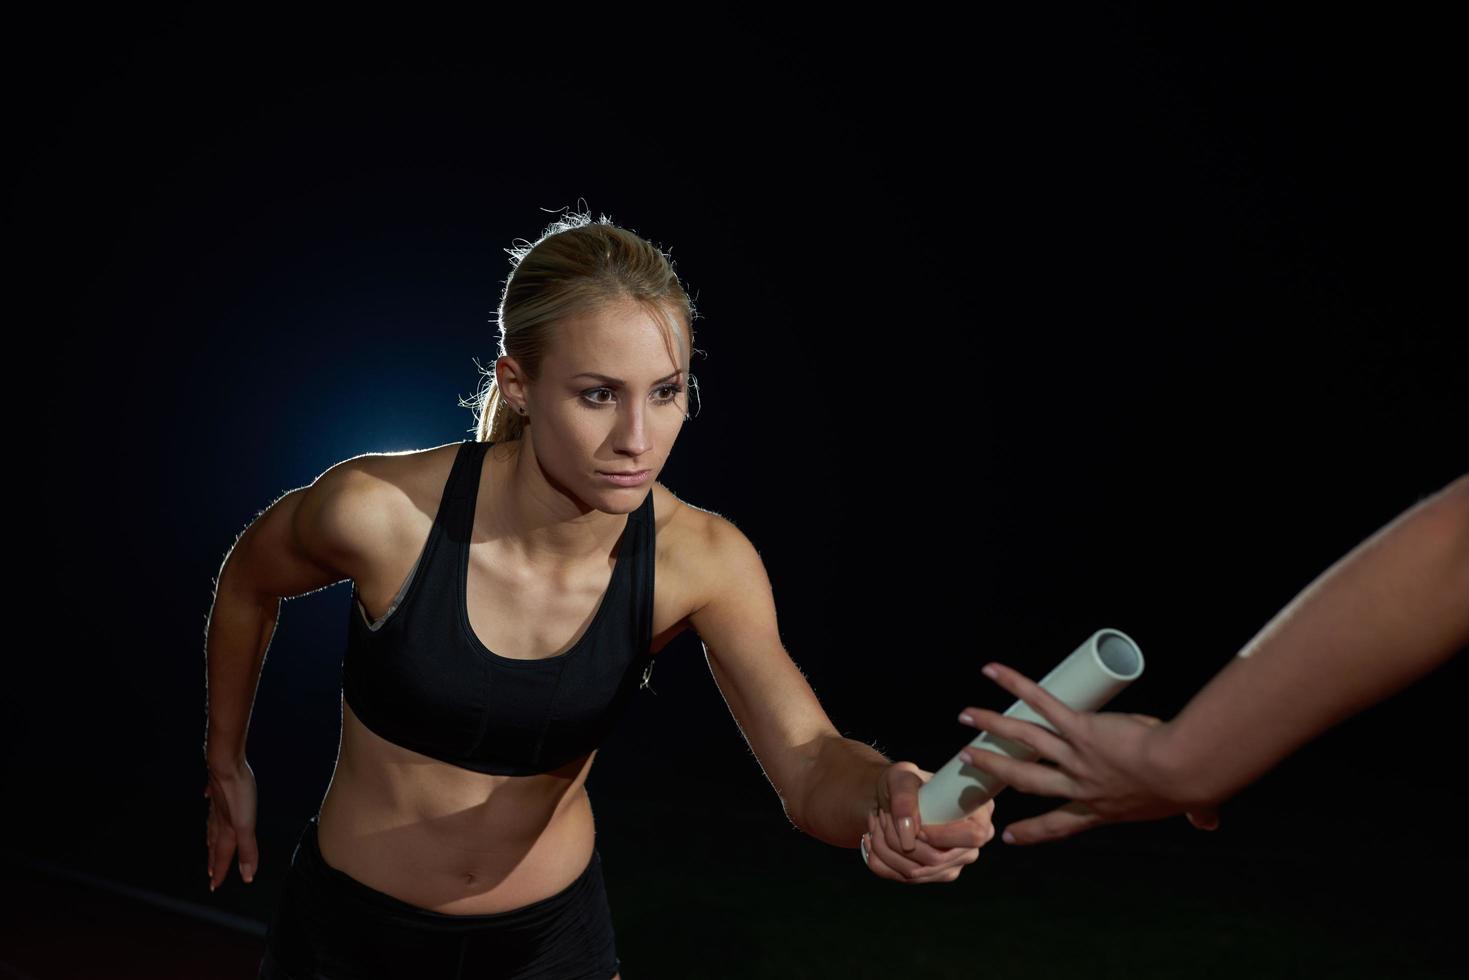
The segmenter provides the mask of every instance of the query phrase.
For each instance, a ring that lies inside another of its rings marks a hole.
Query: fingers
[[[872,836],[869,849],[884,856],[885,863],[907,878],[923,877],[934,872],[937,866],[947,867],[957,862],[969,848],[936,848],[926,843],[917,841],[911,850],[903,850],[900,837],[889,814],[880,811],[870,815],[869,825]]]
[[[258,848],[252,831],[240,835],[226,823],[220,821],[217,828],[212,821],[207,845],[209,886],[212,893],[228,875],[229,868],[238,853],[238,864],[241,877],[245,883],[252,883],[259,865]]]
[[[258,849],[253,832],[244,834],[239,843],[239,861],[241,877],[247,883],[253,882],[256,869],[258,868]]]
[[[905,851],[912,850],[917,840],[916,834],[921,821],[919,809],[918,794],[924,781],[913,763],[899,762],[889,767],[884,773],[888,791],[889,803],[885,813],[890,815],[898,835],[894,845]]]
[[[958,848],[962,849],[982,847],[997,834],[992,821],[995,800],[991,799],[963,818],[938,824],[926,824],[920,827],[918,839],[937,848]]]
[[[209,803],[206,824],[206,871],[211,892],[215,891],[228,876],[230,865],[237,862],[242,882],[253,883],[259,864],[259,855],[255,835],[255,787],[252,775],[247,767],[240,773],[222,775],[212,770],[203,792]]]
[[[870,846],[871,851],[882,854],[884,862],[904,875],[921,871],[921,865],[907,854],[899,833],[895,829],[889,814],[884,811],[869,812],[869,832],[872,836]]]
[[[867,866],[873,873],[880,877],[901,882],[907,884],[916,884],[936,882],[951,882],[957,879],[962,871],[962,867],[954,867],[930,876],[909,877],[887,865],[882,858],[869,847]]]
[[[899,836],[885,813],[869,813],[868,852],[868,868],[880,876],[908,883],[920,883],[955,880],[965,864],[971,863],[978,858],[978,848],[937,849],[918,841],[911,852],[903,852],[899,843]]]
[[[1107,821],[1084,804],[1073,802],[1043,815],[1008,825],[1005,830],[1006,842],[1015,845],[1025,845],[1051,842],[1069,837]]]
[[[1077,713],[1034,682],[1009,667],[996,663],[990,663],[981,671],[1007,691],[1026,703],[1039,715],[1052,724],[1061,735],[1071,740]]]
[[[963,751],[970,760],[967,764],[984,772],[994,775],[1008,785],[1027,793],[1053,797],[1074,798],[1083,790],[1063,771],[1037,763],[1020,761],[990,750],[970,746]]]
[[[1075,754],[1070,744],[1054,733],[1034,723],[1006,716],[1000,713],[975,707],[966,707],[962,714],[969,717],[971,727],[998,735],[1026,745],[1035,750],[1039,756],[1052,760],[1062,765],[1070,765],[1074,760]]]
[[[992,823],[961,820],[939,825],[925,825],[917,842],[938,849],[964,849],[981,847],[988,843],[997,833]]]
[[[211,893],[217,889],[227,875],[228,869],[235,850],[235,836],[232,828],[220,821],[220,825],[214,828],[209,847],[209,865],[208,869]]]

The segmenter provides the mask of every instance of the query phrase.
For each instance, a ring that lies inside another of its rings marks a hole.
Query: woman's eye
[[[665,404],[675,402],[679,394],[684,391],[684,386],[680,384],[668,384],[656,389],[659,393],[658,401]],[[612,390],[605,387],[599,387],[582,392],[582,397],[592,404],[597,406],[611,404],[611,399],[602,399],[598,397],[601,393],[612,394]]]

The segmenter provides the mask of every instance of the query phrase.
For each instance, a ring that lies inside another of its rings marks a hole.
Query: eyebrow
[[[574,378],[587,377],[596,379],[605,382],[617,385],[623,385],[627,384],[623,380],[592,372],[583,372],[573,376]],[[655,381],[655,384],[678,378],[684,372],[680,369]]]

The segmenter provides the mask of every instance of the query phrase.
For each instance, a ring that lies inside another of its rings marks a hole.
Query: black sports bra
[[[655,528],[652,490],[626,521],[609,585],[585,633],[565,653],[528,661],[500,656],[483,645],[472,631],[465,604],[470,532],[488,442],[465,441],[460,445],[424,549],[393,605],[377,624],[368,624],[353,582],[343,673],[344,700],[370,730],[398,745],[466,769],[495,774],[530,775],[552,771],[598,747],[652,669],[651,654],[655,559]]]

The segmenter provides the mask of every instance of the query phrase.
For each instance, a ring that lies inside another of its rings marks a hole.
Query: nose
[[[633,457],[644,456],[651,448],[648,430],[647,406],[634,401],[624,409],[619,409],[617,421],[613,434],[613,441],[615,450]]]

